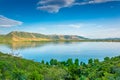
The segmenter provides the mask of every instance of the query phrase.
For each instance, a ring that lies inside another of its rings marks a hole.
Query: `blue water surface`
[[[53,42],[47,42],[41,43],[35,42],[32,42],[28,43],[18,43],[4,44],[0,44],[0,51],[6,53],[12,53],[16,55],[18,55],[26,59],[34,60],[35,61],[40,62],[42,60],[46,61],[50,61],[52,58],[55,59],[59,60],[60,61],[64,61],[68,59],[68,58],[72,58],[73,60],[77,58],[81,61],[87,63],[88,59],[92,58],[95,59],[97,58],[98,59],[101,61],[105,58],[104,57],[108,56],[109,57],[119,56],[120,54],[120,43],[118,42],[55,42],[57,43]]]

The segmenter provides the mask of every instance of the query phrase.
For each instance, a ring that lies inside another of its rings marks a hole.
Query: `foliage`
[[[108,57],[104,58],[104,61],[101,62],[97,59],[90,59],[88,60],[88,64],[86,64],[83,62],[79,62],[79,59],[75,59],[74,61],[71,59],[66,60],[68,61],[60,61],[62,62],[55,60],[57,59],[51,59],[50,62],[46,62],[43,60],[40,62],[35,62],[31,60],[21,59],[23,58],[13,56],[8,54],[4,54],[0,52],[0,80],[120,80],[120,56],[110,58]]]

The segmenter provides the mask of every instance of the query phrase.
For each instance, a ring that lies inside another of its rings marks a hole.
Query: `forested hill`
[[[81,36],[73,35],[47,35],[36,33],[22,32],[14,31],[12,32],[11,32],[6,35],[0,35],[0,41],[47,41],[60,40],[64,40],[62,41],[67,40],[84,40],[88,39]]]
[[[110,57],[106,57],[105,56],[104,61],[101,62],[97,59],[90,59],[88,60],[88,64],[84,63],[85,62],[80,62],[79,59],[75,59],[75,61],[74,61],[71,59],[69,59],[65,61],[60,62],[55,59],[51,59],[50,62],[44,62],[44,60],[43,60],[40,62],[35,62],[31,60],[21,59],[23,58],[13,56],[9,54],[4,54],[0,52],[0,80],[120,80],[120,56],[116,57],[108,58]]]

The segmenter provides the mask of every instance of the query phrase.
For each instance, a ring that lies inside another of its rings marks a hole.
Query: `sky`
[[[6,34],[12,31],[19,31],[30,32],[46,34],[50,34],[67,35],[77,35],[86,37],[91,38],[120,38],[120,0],[0,0],[0,34]]]

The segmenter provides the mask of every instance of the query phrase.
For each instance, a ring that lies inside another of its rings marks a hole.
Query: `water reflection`
[[[74,58],[79,58],[80,61],[88,62],[86,61],[90,58],[97,58],[101,60],[103,60],[104,57],[109,56],[109,57],[116,56],[120,55],[120,43],[118,42],[15,42],[13,43],[1,43],[0,46],[0,51],[8,53],[10,52],[20,54],[23,58],[30,59],[34,59],[35,61],[39,61],[43,60],[48,61],[53,58],[57,59],[61,61],[66,60],[69,58],[76,59]]]
[[[11,49],[13,50],[26,49],[31,48],[42,47],[46,45],[53,44],[71,44],[75,42],[13,42],[11,43],[0,43],[0,46],[6,46]]]

